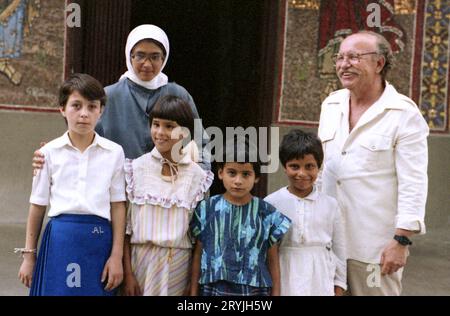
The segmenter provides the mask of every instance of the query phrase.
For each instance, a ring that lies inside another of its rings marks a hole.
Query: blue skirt
[[[114,295],[115,291],[108,292],[104,290],[106,281],[102,284],[101,277],[105,264],[110,255],[112,247],[112,232],[111,223],[106,219],[92,215],[75,215],[65,214],[50,219],[43,235],[30,290],[30,296],[107,296]]]

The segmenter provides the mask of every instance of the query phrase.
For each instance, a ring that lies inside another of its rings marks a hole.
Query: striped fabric
[[[132,232],[131,239],[131,244],[142,244],[150,241],[154,245],[161,247],[181,248],[185,249],[192,248],[192,244],[188,235],[189,228],[189,224],[193,211],[173,205],[172,207],[166,208],[159,205],[145,204],[143,205],[131,204],[129,210],[127,223],[130,225],[128,233]]]
[[[127,221],[126,234],[131,236],[131,254],[132,268],[144,296],[164,296],[183,295],[190,278],[190,272],[192,245],[190,238],[189,224],[193,214],[193,210],[199,201],[203,199],[204,195],[212,183],[214,175],[209,171],[204,171],[186,155],[178,162],[178,174],[175,181],[165,181],[161,174],[162,162],[163,158],[156,148],[151,152],[133,160],[127,160],[124,167],[127,185],[127,192],[130,205],[127,214]]]
[[[132,250],[132,270],[138,282],[143,295],[146,296],[182,296],[187,288],[190,277],[191,255],[191,249],[164,248],[152,245],[148,243],[141,245],[133,245]]]
[[[192,217],[193,211],[199,201],[201,201],[212,183],[214,176],[210,171],[204,171],[186,155],[178,164],[178,176],[174,183],[170,181],[164,181],[161,176],[162,156],[155,148],[153,151],[134,160],[127,160],[124,167],[127,185],[127,190],[130,206],[127,215],[127,224],[126,233],[131,236],[131,244],[137,244],[150,243],[160,247],[185,248],[192,248],[189,236],[189,223]]]

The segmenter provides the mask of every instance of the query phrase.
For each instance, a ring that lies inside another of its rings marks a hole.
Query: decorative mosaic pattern
[[[397,89],[400,93],[410,96],[418,105],[432,132],[449,133],[450,77],[449,67],[450,51],[450,0],[376,0],[386,8],[385,20],[402,32],[390,32],[399,36],[390,42],[396,53],[396,65],[387,78]],[[319,117],[321,101],[332,91],[339,88],[339,83],[334,73],[334,66],[325,58],[339,48],[340,33],[345,27],[338,27],[334,33],[326,29],[322,32],[330,20],[323,18],[323,10],[329,6],[335,6],[346,12],[345,5],[352,9],[359,3],[369,3],[365,0],[334,2],[329,0],[313,1],[289,0],[286,21],[286,42],[284,54],[283,80],[280,89],[280,97],[278,107],[278,123],[285,124],[316,125]],[[335,26],[342,22],[345,14],[336,14],[341,17],[335,21]],[[334,34],[334,37],[324,37],[323,34]]]
[[[53,109],[57,110],[58,104],[58,91],[64,69],[65,1],[59,0],[0,0],[0,110],[4,109],[9,110],[15,108],[19,110],[26,108]]]
[[[289,6],[296,9],[311,9],[318,10],[320,5],[320,0],[289,0]]]
[[[277,107],[277,122],[281,124],[308,125],[317,125],[320,113],[320,104],[329,93],[340,88],[331,57],[339,48],[340,42],[344,36],[347,29],[357,31],[366,19],[368,14],[366,10],[367,4],[372,2],[379,3],[382,9],[382,26],[381,30],[393,47],[396,54],[396,66],[387,78],[401,94],[410,95],[410,83],[414,46],[414,23],[415,1],[371,0],[342,0],[338,2],[333,0],[322,0],[318,9],[314,9],[313,1],[304,1],[296,0],[296,7],[293,0],[288,0],[287,4],[286,29],[283,57],[283,66],[282,81],[279,87],[279,97]],[[404,13],[399,15],[393,14],[396,9]],[[309,6],[300,9],[299,5],[305,5],[309,2]],[[338,10],[342,14],[335,14]]]
[[[416,8],[416,0],[394,0],[394,11],[396,15],[404,15],[404,14],[408,15],[416,13],[415,6]],[[289,0],[289,7],[297,9],[307,9],[318,10],[320,7],[320,0]]]
[[[424,33],[422,55],[419,106],[432,131],[448,131],[448,113],[449,107],[448,103],[449,55],[450,50],[449,41],[450,13],[450,0],[427,0],[425,4],[423,28],[423,35]]]
[[[395,0],[394,3],[394,10],[396,15],[407,15],[416,14],[416,0]]]

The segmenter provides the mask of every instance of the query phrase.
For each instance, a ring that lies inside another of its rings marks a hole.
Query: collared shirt
[[[428,160],[427,139],[429,129],[418,108],[412,100],[398,93],[393,86],[386,82],[386,87],[382,95],[361,117],[351,132],[349,132],[349,106],[350,92],[346,88],[333,93],[323,102],[319,127],[319,136],[322,141],[325,155],[322,176],[322,191],[337,198],[342,211],[346,228],[348,258],[370,263],[379,263],[383,249],[393,237],[396,228],[425,233],[424,217],[427,192],[427,168]]]
[[[29,203],[46,206],[50,203],[49,217],[65,214],[83,214],[96,215],[110,220],[110,202],[126,201],[125,190],[125,180],[123,167],[125,159],[122,147],[96,134],[92,143],[83,153],[73,146],[66,131],[64,135],[48,143],[40,149],[46,159],[43,167],[33,179],[32,191]]]
[[[280,241],[289,228],[291,221],[268,203],[254,196],[251,201],[244,205],[235,205],[226,200],[222,195],[216,195],[200,203],[197,207],[191,225],[192,234],[202,242],[203,246],[201,260],[201,276],[199,282],[201,284],[213,283],[222,280],[257,287],[272,287],[272,281],[267,265],[267,254],[269,247]]]
[[[126,188],[130,204],[127,216],[127,226],[126,233],[131,236],[131,243],[136,244],[150,243],[160,247],[187,249],[192,248],[192,242],[189,236],[189,224],[195,207],[199,201],[203,199],[213,180],[214,176],[212,172],[203,170],[199,165],[192,161],[189,154],[184,154],[177,166],[178,171],[175,178],[161,176],[164,159],[155,147],[151,152],[133,160],[126,159],[125,170],[127,186]]]
[[[275,207],[281,212],[292,220],[292,224],[282,241],[280,247],[281,252],[283,248],[290,249],[295,249],[307,247],[322,247],[333,252],[336,260],[336,271],[334,271],[334,285],[339,286],[346,289],[346,255],[344,229],[339,208],[335,199],[318,191],[315,186],[313,190],[307,197],[301,198],[289,192],[286,186],[270,194],[264,200]],[[296,267],[290,267],[287,278],[297,277],[298,278],[308,278],[311,276],[299,276],[297,270],[303,270]],[[309,271],[312,275],[314,271]]]

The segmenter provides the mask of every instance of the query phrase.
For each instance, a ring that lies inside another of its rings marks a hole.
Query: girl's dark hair
[[[305,155],[309,154],[313,155],[320,169],[323,161],[323,153],[322,144],[319,138],[314,133],[310,133],[304,132],[298,129],[294,129],[287,134],[283,137],[282,142],[279,149],[279,157],[282,164],[285,168],[287,162],[294,159],[303,159]]]
[[[59,106],[65,108],[65,107],[70,96],[75,90],[85,98],[90,101],[100,100],[101,106],[105,106],[106,102],[106,95],[103,87],[99,81],[91,76],[87,74],[80,73],[76,73],[71,75],[64,81],[59,90]]]
[[[235,137],[232,139],[227,139],[224,145],[222,150],[218,150],[217,156],[221,161],[216,158],[216,162],[218,169],[223,169],[226,163],[232,163],[230,162],[241,163],[248,163],[252,164],[255,175],[258,178],[261,174],[261,163],[257,148],[253,143],[249,141],[247,137]]]
[[[179,125],[188,129],[192,139],[194,136],[194,115],[192,110],[189,104],[184,100],[176,96],[171,95],[167,95],[159,99],[154,106],[149,115],[149,122],[151,127],[153,119],[156,118],[174,121]]]
[[[160,42],[156,40],[149,38],[145,38],[147,39],[143,39],[136,43],[131,50],[131,52],[129,53],[133,54],[135,47],[139,44],[143,42],[147,42],[152,43],[159,47],[162,50],[164,59],[165,59],[166,55],[167,55],[166,50],[163,44]]]

